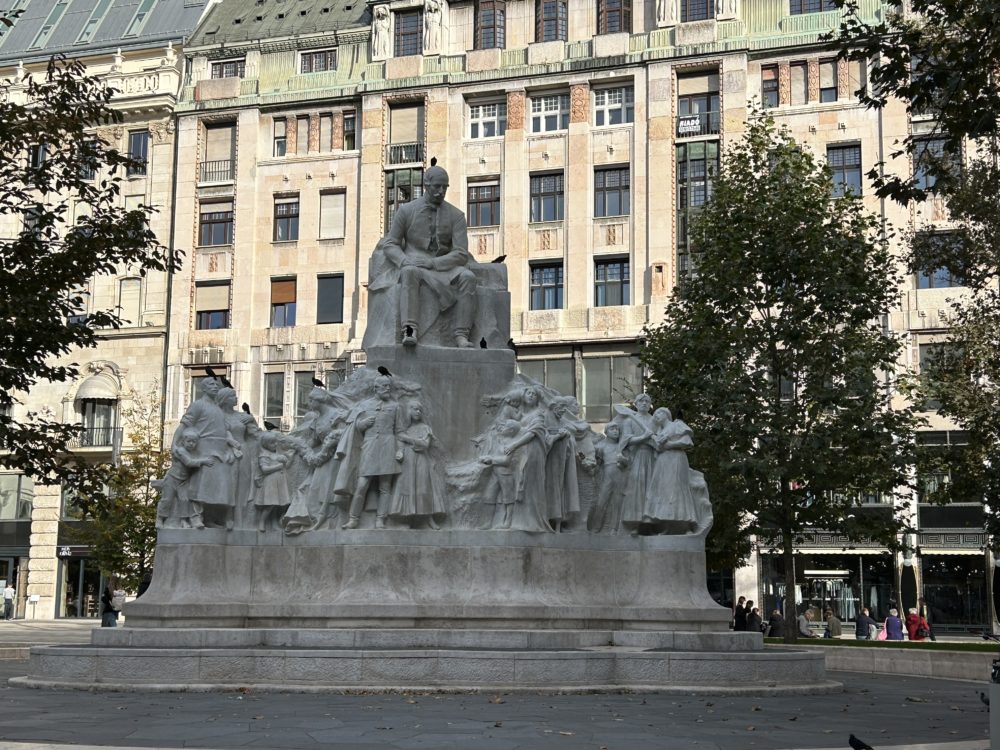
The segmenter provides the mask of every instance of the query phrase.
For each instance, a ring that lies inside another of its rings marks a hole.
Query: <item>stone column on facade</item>
[[[61,496],[60,487],[55,485],[36,485],[32,510],[29,548],[31,557],[22,557],[20,574],[26,576],[28,597],[36,595],[40,598],[35,605],[26,604],[25,619],[50,619],[57,614],[57,597],[59,560],[57,556],[59,519],[61,511]]]
[[[814,103],[819,101],[820,93],[820,79],[819,62],[816,58],[808,60],[808,102]]]
[[[527,198],[529,180],[527,150],[525,146],[525,118],[526,94],[522,89],[507,92],[507,128],[503,143],[503,154],[504,171],[501,177],[503,230],[503,251],[508,257],[507,265],[509,270],[508,287],[510,291],[512,310],[527,310],[525,275],[528,271],[528,258],[527,225],[529,214]],[[515,336],[522,329],[519,314],[512,322],[512,332]]]
[[[385,202],[384,187],[383,158],[388,135],[386,124],[386,105],[381,94],[363,96],[359,113],[360,139],[360,149],[359,202],[366,212],[358,228],[357,264],[359,285],[357,307],[358,314],[356,327],[352,332],[352,340],[359,344],[367,322],[367,287],[369,274],[368,263],[377,243],[385,232],[384,206]]]
[[[297,122],[295,117],[285,117],[286,128],[286,132],[285,136],[286,140],[286,149],[285,153],[288,155],[294,155],[297,151]]]
[[[790,63],[786,61],[778,64],[778,82],[779,106],[784,106],[789,105],[791,101],[790,94]]]
[[[314,112],[309,114],[308,141],[308,153],[312,154],[324,150],[320,144],[320,118],[319,114]]]
[[[647,130],[645,142],[648,174],[655,177],[645,205],[641,208],[646,214],[647,235],[646,250],[650,263],[665,263],[669,287],[672,288],[676,275],[674,229],[674,212],[673,187],[675,170],[674,113],[672,88],[673,72],[671,67],[664,63],[654,63],[649,66],[645,105],[646,111],[645,126]],[[637,115],[639,94],[637,89],[636,93]]]
[[[336,152],[344,150],[344,136],[343,121],[344,123],[343,113],[338,111],[333,114],[332,119],[332,150]]]
[[[592,209],[590,205],[591,185],[593,178],[593,157],[590,146],[589,119],[590,87],[584,83],[570,86],[570,123],[566,138],[564,168],[565,172],[564,183],[565,279],[591,279],[590,266],[592,262]],[[565,309],[584,308],[590,306],[592,294],[587,283],[572,283],[565,286]]]

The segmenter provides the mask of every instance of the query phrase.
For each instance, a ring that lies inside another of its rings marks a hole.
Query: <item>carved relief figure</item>
[[[548,449],[547,410],[541,402],[539,392],[530,386],[523,390],[521,397],[522,410],[521,423],[522,432],[502,450],[505,455],[511,456],[523,448],[515,463],[517,515],[518,528],[529,531],[552,531],[547,515],[548,511],[546,477],[546,462]]]
[[[655,524],[663,531],[690,531],[696,524],[698,515],[690,486],[691,478],[686,452],[693,446],[691,429],[681,420],[672,420],[669,410],[661,407],[654,414],[655,433],[651,439],[657,452],[645,499],[644,520]]]
[[[576,442],[572,431],[564,425],[563,418],[567,406],[565,398],[557,398],[553,403],[546,421],[549,447],[546,464],[546,478],[547,518],[554,531],[561,531],[572,515],[580,511]]]
[[[656,17],[658,25],[668,25],[676,23],[676,4],[677,0],[657,0],[656,7]]]
[[[516,446],[511,453],[506,449],[513,446],[522,426],[516,419],[504,419],[490,435],[491,439],[484,447],[484,454],[479,457],[480,463],[490,468],[490,475],[484,495],[484,502],[487,506],[488,518],[480,529],[492,529],[498,505],[502,510],[501,518],[498,528],[510,529],[513,518],[514,505],[518,500],[517,484],[519,480],[514,469],[518,458]]]
[[[434,437],[430,428],[423,420],[423,406],[418,402],[410,402],[407,409],[409,426],[399,433],[397,438],[402,454],[400,472],[395,482],[388,514],[413,528],[423,521],[431,529],[439,529],[435,516],[445,515],[446,510],[436,468],[430,454],[430,450]]]
[[[620,526],[638,534],[638,525],[643,522],[645,501],[649,479],[655,459],[655,453],[651,438],[654,433],[653,417],[650,413],[652,402],[648,394],[640,394],[635,400],[636,411],[623,406],[616,406],[616,420],[622,424],[619,457],[618,462],[623,468],[626,476],[624,488]]]
[[[620,451],[619,441],[621,433],[620,425],[615,422],[610,422],[605,426],[604,439],[596,445],[596,461],[599,468],[599,486],[597,499],[592,508],[588,520],[588,530],[599,533],[605,526],[610,511],[612,532],[616,534],[625,477],[624,469],[618,463]]]
[[[197,502],[191,500],[191,484],[201,467],[211,467],[215,461],[213,457],[198,457],[199,432],[191,427],[183,431],[171,452],[172,465],[163,479],[151,481],[151,486],[160,491],[161,497],[157,506],[157,526],[161,528],[173,527],[180,528],[204,528],[201,505]]]
[[[393,400],[391,376],[379,376],[374,383],[374,396],[362,402],[353,409],[348,419],[348,425],[335,453],[343,465],[337,477],[335,492],[339,495],[350,496],[349,517],[342,527],[346,529],[358,528],[369,488],[374,481],[378,489],[378,499],[375,528],[384,528],[396,476],[400,473],[403,454],[396,437],[402,430],[402,416],[397,402]]]
[[[390,53],[390,13],[387,5],[379,5],[374,8],[374,13],[372,31],[372,54],[373,58],[380,59],[388,57]]]
[[[441,43],[442,13],[442,0],[425,0],[424,11],[424,52],[439,52]]]
[[[266,432],[261,436],[259,452],[256,462],[257,468],[253,482],[252,505],[255,511],[258,531],[263,532],[276,526],[290,505],[290,500],[285,470],[291,457],[281,451],[282,435],[276,432]]]
[[[231,438],[240,445],[239,454],[230,466],[232,474],[232,485],[234,493],[234,525],[238,528],[248,528],[253,521],[249,517],[251,509],[250,498],[253,488],[252,483],[258,448],[258,437],[261,431],[249,410],[249,406],[244,405],[244,410],[236,410],[236,392],[231,389],[222,389],[219,395],[220,405],[226,417],[227,425]]]

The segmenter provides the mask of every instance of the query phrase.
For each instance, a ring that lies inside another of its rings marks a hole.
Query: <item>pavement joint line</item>
[[[0,750],[107,750],[110,746],[117,750],[179,750],[174,746],[157,747],[152,745],[134,746],[82,745],[62,743],[53,744],[49,743],[0,741]],[[981,741],[967,741],[935,743],[896,745],[888,746],[879,745],[877,750],[989,750],[990,746],[989,740]],[[783,750],[832,750],[830,747],[794,747]],[[203,747],[198,750],[225,750],[222,748],[215,748]],[[781,748],[772,748],[772,750],[782,750]]]

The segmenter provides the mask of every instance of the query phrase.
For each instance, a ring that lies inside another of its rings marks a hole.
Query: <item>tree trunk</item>
[[[782,529],[782,552],[784,564],[785,595],[784,606],[784,644],[796,644],[798,636],[797,612],[795,580],[794,536],[788,529]]]

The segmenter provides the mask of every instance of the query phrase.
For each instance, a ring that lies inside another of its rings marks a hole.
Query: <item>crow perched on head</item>
[[[233,387],[232,383],[223,375],[220,375],[219,377],[221,384],[222,382],[223,387],[232,389]]]
[[[862,740],[858,738],[853,734],[850,734],[849,739],[849,743],[853,750],[874,750],[874,748]]]
[[[277,426],[270,422],[266,420],[263,423],[266,430],[271,431],[277,430],[278,428]]]
[[[206,373],[209,377],[216,378],[218,377],[214,370],[210,367],[206,367],[205,370]]]
[[[312,384],[317,387],[321,388],[325,388],[326,387],[324,383],[320,380],[317,378],[313,377],[312,380]]]
[[[513,339],[514,338],[509,338],[507,343],[507,347],[511,350],[516,352],[516,345]]]
[[[242,411],[249,415],[252,412],[248,403],[244,402],[242,405]]]
[[[391,377],[391,373],[386,367],[382,366],[378,366],[377,371],[380,375],[387,377]]]

